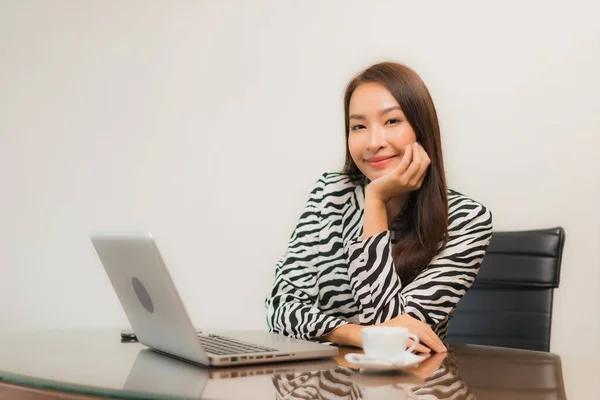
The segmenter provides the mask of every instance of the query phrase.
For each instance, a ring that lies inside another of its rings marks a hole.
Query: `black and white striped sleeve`
[[[309,199],[293,233],[290,238],[287,250],[276,266],[275,278],[271,293],[265,302],[267,310],[267,323],[270,331],[297,338],[310,340],[326,335],[338,327],[348,323],[342,319],[323,313],[316,305],[318,294],[317,274],[319,258],[319,237],[321,222],[321,210],[325,175],[323,175],[311,192]]]
[[[490,212],[482,205],[464,196],[449,197],[449,239],[447,243],[420,274],[412,282],[404,286],[395,270],[392,254],[391,231],[385,231],[364,240],[357,238],[350,243],[350,257],[349,274],[353,295],[360,308],[359,318],[361,324],[372,324],[386,321],[398,315],[406,313],[429,324],[434,329],[445,322],[474,281],[492,235],[492,217]]]

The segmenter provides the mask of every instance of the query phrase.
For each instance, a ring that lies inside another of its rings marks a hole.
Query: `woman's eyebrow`
[[[392,111],[399,110],[397,111],[401,111],[401,108],[398,106],[393,106],[384,109],[380,111],[380,115],[384,115]],[[349,119],[363,120],[366,119],[364,115],[358,114],[353,114],[349,116]]]
[[[380,115],[384,115],[392,111],[399,110],[397,111],[401,111],[401,108],[398,106],[392,106],[394,107],[390,107],[383,109],[380,113]]]

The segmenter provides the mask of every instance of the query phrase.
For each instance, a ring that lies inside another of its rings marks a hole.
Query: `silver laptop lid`
[[[209,365],[209,358],[203,350],[194,328],[151,234],[147,233],[129,233],[95,232],[90,235],[91,240],[121,303],[127,317],[140,343],[166,353],[193,361],[205,365]]]
[[[337,355],[338,348],[324,344],[306,341],[266,332],[239,331],[226,334],[204,334],[199,338],[154,241],[150,233],[91,233],[91,239],[139,342],[160,352],[204,365],[224,365],[258,363],[326,357]],[[225,343],[229,338],[238,342],[233,346]],[[201,340],[206,342],[206,349],[202,344]],[[216,347],[215,342],[221,343]]]

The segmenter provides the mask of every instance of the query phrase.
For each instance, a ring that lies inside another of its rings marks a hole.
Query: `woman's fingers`
[[[426,174],[431,161],[428,155],[422,146],[417,142],[406,146],[405,155],[410,151],[412,158],[410,164],[405,169],[404,165],[397,170],[401,175],[402,179],[411,190],[419,189],[421,186]],[[404,157],[402,161],[407,161],[408,157]]]
[[[407,314],[402,314],[379,325],[385,326],[398,326],[406,328],[412,333],[416,335],[419,339],[419,343],[416,348],[416,351],[429,353],[432,350],[439,353],[447,352],[447,349],[437,335],[428,324]],[[409,343],[412,345],[413,341],[409,339]]]
[[[431,353],[431,349],[419,343],[415,348],[415,351],[419,353]],[[411,339],[410,338],[407,342],[407,348],[410,348],[414,343],[415,342]]]
[[[413,146],[409,145],[408,144],[405,148],[403,157],[402,158],[395,171],[398,175],[396,176],[401,176],[406,173],[407,170],[411,164],[413,157],[414,151]]]
[[[421,322],[419,327],[413,330],[415,334],[419,337],[420,342],[426,345],[433,350],[439,353],[448,351],[439,338],[431,328],[427,325]]]
[[[410,145],[412,149],[412,161],[411,163],[403,175],[405,181],[407,185],[411,187],[411,188],[417,184],[419,179],[419,171],[421,167],[421,153],[417,143],[413,143],[415,144]]]
[[[439,347],[437,347],[435,341],[425,330],[419,329],[410,330],[417,335],[419,339],[420,344],[421,344],[437,352]]]
[[[447,349],[440,339],[439,339],[435,333],[433,333],[426,336],[428,340],[424,343],[433,350],[438,353],[446,352],[448,350]]]
[[[435,338],[432,338],[431,335],[423,335],[423,339],[420,338],[421,342],[423,343],[433,350],[438,353],[442,353],[447,351],[447,349],[438,337],[434,333]]]

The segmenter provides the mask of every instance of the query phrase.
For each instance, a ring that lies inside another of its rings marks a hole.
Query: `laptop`
[[[206,366],[218,366],[263,363],[332,357],[338,354],[338,348],[327,344],[300,340],[273,333],[255,331],[215,332],[198,332],[192,323],[153,238],[150,233],[111,233],[95,232],[90,235],[92,243],[108,276],[138,341],[147,347],[170,356]]]

